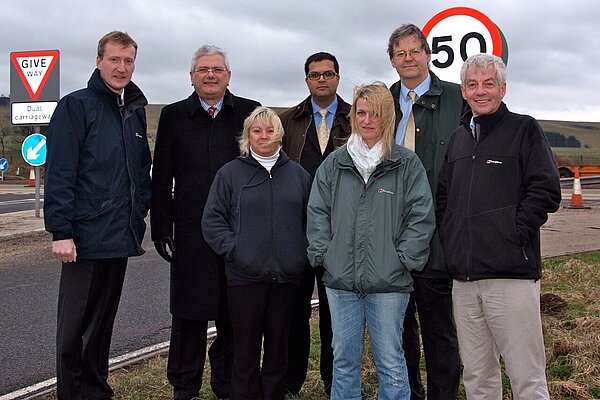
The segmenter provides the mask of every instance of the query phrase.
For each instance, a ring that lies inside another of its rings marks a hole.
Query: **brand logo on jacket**
[[[503,164],[503,162],[501,161],[488,159],[486,162],[486,164]]]
[[[383,188],[379,188],[381,189],[378,189],[378,193],[388,194],[393,195],[394,193],[394,192],[387,190]]]

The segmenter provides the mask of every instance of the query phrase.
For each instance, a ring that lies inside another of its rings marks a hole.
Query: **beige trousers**
[[[469,282],[453,280],[453,307],[458,337],[460,355],[464,366],[463,379],[468,400],[502,400],[501,369],[499,359],[503,359],[511,385],[514,400],[532,400],[549,399],[545,370],[546,362],[540,312],[540,281],[511,279],[490,279]]]

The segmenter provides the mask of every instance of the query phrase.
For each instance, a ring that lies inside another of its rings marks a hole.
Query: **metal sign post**
[[[34,171],[35,187],[35,213],[36,217],[40,217],[40,171],[39,166],[45,164],[47,147],[46,146],[46,137],[38,132],[28,136],[22,143],[22,157],[30,165],[35,167]]]

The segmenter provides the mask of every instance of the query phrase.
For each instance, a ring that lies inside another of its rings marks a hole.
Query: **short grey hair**
[[[250,152],[249,136],[252,125],[257,121],[273,126],[274,130],[274,141],[282,142],[281,141],[284,134],[284,129],[277,113],[268,107],[258,106],[244,121],[242,134],[238,141],[239,150],[241,155],[246,158]]]
[[[190,72],[194,72],[198,58],[203,56],[214,55],[219,55],[223,56],[226,70],[230,70],[229,60],[225,51],[218,47],[213,45],[204,45],[196,50],[192,59]]]
[[[490,65],[494,66],[497,81],[501,87],[506,81],[506,67],[502,59],[494,55],[483,53],[470,56],[462,65],[460,73],[461,85],[465,88],[467,71],[471,67],[478,68],[482,71],[485,72]]]

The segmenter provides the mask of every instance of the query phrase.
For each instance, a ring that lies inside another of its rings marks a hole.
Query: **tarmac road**
[[[16,235],[12,239],[0,241],[0,344],[0,398],[5,394],[54,377],[55,353],[56,311],[60,265],[50,254],[51,239],[49,234],[39,233],[32,235]],[[168,308],[169,282],[169,270],[167,264],[155,252],[151,243],[147,241],[143,247],[153,250],[140,257],[130,258],[121,301],[114,330],[111,352],[112,357],[168,341],[170,332],[171,318]]]

